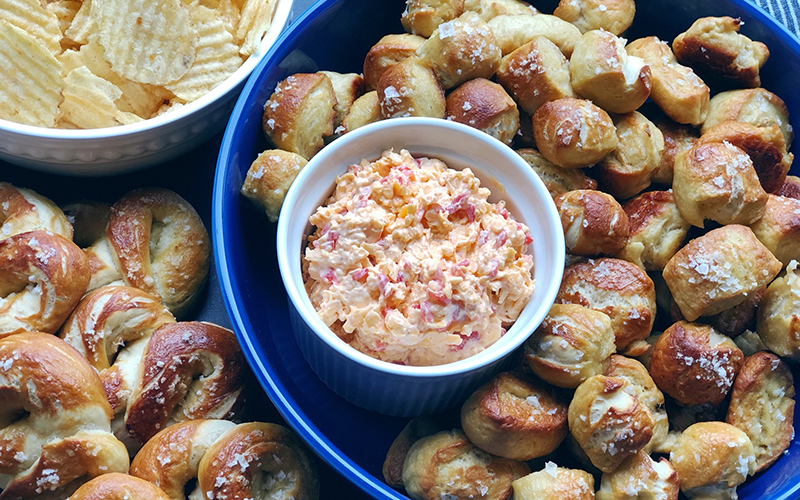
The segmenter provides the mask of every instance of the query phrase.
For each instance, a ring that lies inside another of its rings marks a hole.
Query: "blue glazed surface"
[[[291,426],[307,441],[317,454],[370,495],[380,498],[406,498],[382,482],[381,466],[389,445],[407,420],[369,413],[339,398],[316,377],[300,353],[290,327],[287,300],[278,271],[275,250],[275,227],[238,194],[248,167],[257,154],[268,147],[261,131],[261,108],[279,81],[293,73],[323,70],[360,73],[365,53],[383,34],[403,32],[399,19],[405,5],[405,0],[319,0],[291,26],[251,76],[235,108],[223,140],[214,187],[212,232],[217,266],[226,306],[240,341],[259,381]],[[796,131],[800,125],[800,94],[795,91],[800,78],[800,42],[760,10],[744,0],[649,0],[637,2],[638,12],[628,39],[655,34],[668,41],[688,27],[695,18],[707,15],[733,15],[746,21],[741,32],[768,45],[772,55],[762,71],[763,86],[779,95],[786,102]],[[793,441],[788,453],[769,469],[739,489],[741,499],[765,498],[774,500],[796,498],[800,495],[800,447]],[[550,13],[554,2],[532,2]],[[800,424],[800,416],[795,415],[795,428]],[[791,173],[800,174],[796,165]]]

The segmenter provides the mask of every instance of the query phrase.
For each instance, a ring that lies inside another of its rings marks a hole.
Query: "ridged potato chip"
[[[0,18],[0,95],[0,118],[20,123],[51,128],[55,123],[64,83],[61,72],[62,66],[45,45],[27,32]]]
[[[81,66],[70,71],[65,78],[64,99],[60,108],[63,120],[81,128],[96,128],[117,126],[136,122],[142,119],[136,115],[120,111],[114,102],[122,96],[122,91],[113,84],[94,74],[85,66]]]
[[[117,74],[134,81],[155,85],[165,85],[182,77],[187,73],[195,60],[198,36],[191,22],[189,11],[179,0],[92,0],[91,16],[98,28],[97,34],[99,43],[104,49],[106,59]]]
[[[79,0],[55,0],[45,4],[44,7],[47,11],[52,13],[56,16],[61,33],[66,32],[69,28],[78,11],[79,11],[83,3]]]
[[[241,16],[237,30],[237,38],[242,41],[240,52],[243,55],[248,56],[254,53],[257,49],[263,37],[271,24],[276,5],[276,0],[246,0],[241,10]]]
[[[58,19],[55,14],[44,9],[38,0],[0,0],[0,18],[12,25],[25,31],[38,40],[54,55],[61,52],[60,40],[62,35]]]
[[[134,113],[143,118],[148,118],[152,116],[165,100],[171,97],[171,93],[160,87],[148,85],[126,79],[116,74],[104,57],[103,48],[93,39],[76,50],[67,50],[58,57],[63,63],[65,73],[79,66],[85,66],[94,74],[112,83],[122,91],[122,95],[116,102],[119,110]]]
[[[96,31],[96,27],[90,15],[92,2],[89,0],[83,0],[80,8],[72,20],[69,28],[64,31],[64,36],[69,40],[77,44],[84,44],[88,42],[90,34]]]
[[[233,37],[226,27],[225,21],[217,16],[216,11],[202,6],[192,8],[192,21],[199,35],[199,40],[196,58],[192,67],[182,78],[173,83],[166,85],[166,88],[182,99],[189,101],[199,98],[223,81],[240,67],[242,63],[238,45],[234,43]]]

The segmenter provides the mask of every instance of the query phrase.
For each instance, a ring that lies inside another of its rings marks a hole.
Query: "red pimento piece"
[[[367,277],[369,272],[367,269],[363,268],[359,268],[351,272],[351,277],[356,281],[362,282],[366,280],[366,276]]]
[[[499,261],[495,258],[492,258],[489,264],[489,276],[493,278],[497,276],[498,272],[499,265]]]
[[[446,296],[442,291],[435,291],[429,288],[428,292],[428,296],[432,301],[437,303],[441,305],[447,305],[449,301]]]
[[[460,332],[456,332],[460,337],[461,335],[461,340],[460,344],[455,345],[451,345],[449,349],[451,351],[460,351],[464,349],[468,341],[473,340],[477,340],[480,336],[477,331],[472,331],[469,335],[465,335]]]
[[[498,235],[496,242],[496,247],[498,247],[502,246],[506,243],[508,239],[508,235],[505,229],[502,229]]]
[[[504,208],[500,210],[500,214],[504,219],[508,219],[510,215],[507,209]]]
[[[526,233],[525,236],[525,245],[528,245],[532,243],[533,241],[533,239],[530,234]]]
[[[324,280],[328,283],[333,284],[337,284],[338,282],[335,271],[332,269],[327,270],[322,276],[323,280]]]
[[[477,241],[478,245],[484,245],[488,240],[488,234],[489,234],[487,230],[481,230]]]

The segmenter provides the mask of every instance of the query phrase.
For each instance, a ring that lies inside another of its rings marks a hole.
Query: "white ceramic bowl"
[[[502,368],[505,358],[526,339],[542,321],[554,300],[561,281],[565,255],[563,231],[554,203],[545,186],[525,161],[501,142],[475,129],[449,121],[426,118],[404,118],[378,122],[358,129],[334,141],[315,156],[300,173],[288,192],[280,215],[277,232],[277,255],[280,272],[290,300],[290,318],[301,350],[314,371],[335,392],[358,406],[387,415],[413,416],[441,411],[461,401],[482,382]],[[404,366],[377,360],[352,348],[336,336],[318,316],[305,290],[301,272],[301,257],[304,247],[304,236],[310,231],[309,216],[330,196],[336,178],[363,158],[375,160],[388,148],[409,150],[412,154],[439,158],[452,168],[460,169],[469,166],[492,193],[491,201],[504,199],[517,220],[529,226],[534,241],[529,247],[534,259],[535,291],[521,315],[504,336],[484,351],[466,359],[440,366]]]
[[[172,112],[134,124],[108,128],[80,130],[55,129],[31,126],[0,119],[0,159],[26,167],[48,172],[73,175],[98,176],[118,174],[135,170],[170,160],[194,148],[224,128],[238,96],[251,72],[265,56],[283,30],[292,10],[293,0],[278,0],[273,21],[258,50],[252,55],[227,79],[204,96]]]

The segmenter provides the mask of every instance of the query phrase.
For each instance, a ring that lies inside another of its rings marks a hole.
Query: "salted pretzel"
[[[148,441],[132,461],[131,474],[151,482],[164,490],[172,500],[182,500],[187,497],[185,490],[188,482],[197,479],[196,488],[187,498],[238,500],[250,498],[293,498],[297,500],[316,500],[319,488],[315,469],[300,441],[288,430],[276,424],[260,423],[235,424],[220,420],[195,420],[177,424],[161,431]]]
[[[0,182],[0,239],[20,233],[39,229],[53,232],[71,240],[73,235],[73,229],[62,210],[57,205],[47,198],[31,190],[17,187],[5,182]]]
[[[25,332],[0,339],[0,440],[0,474],[8,476],[8,483],[0,496],[1,500],[64,498],[86,479],[110,472],[128,472],[129,461],[126,447],[110,433],[111,410],[96,372],[73,348],[55,336],[38,332]]]
[[[90,272],[88,260],[80,248],[71,241],[50,231],[37,230],[13,235],[0,241],[0,338],[9,335],[26,331],[56,332],[78,302],[89,284]]]
[[[84,484],[71,496],[66,500],[169,500],[169,497],[161,489],[149,482],[126,474],[116,473],[110,473],[98,477]]]
[[[126,194],[112,206],[104,236],[87,249],[92,271],[90,290],[109,284],[123,284],[141,289],[160,298],[173,314],[180,316],[188,311],[198,296],[207,276],[210,258],[209,237],[200,217],[188,202],[172,191],[161,188],[148,188],[134,190]]]
[[[143,351],[141,359],[136,367],[136,383],[130,395],[124,419],[127,430],[133,438],[143,443],[165,427],[182,421],[200,419],[225,419],[237,416],[242,406],[244,396],[243,385],[245,362],[234,332],[213,324],[200,322],[166,323],[154,332]]]
[[[99,373],[109,402],[115,414],[124,411],[135,382],[136,371],[143,351],[153,331],[165,324],[175,322],[174,317],[158,299],[136,288],[120,286],[105,286],[92,291],[81,300],[60,331],[60,336],[82,354]]]

